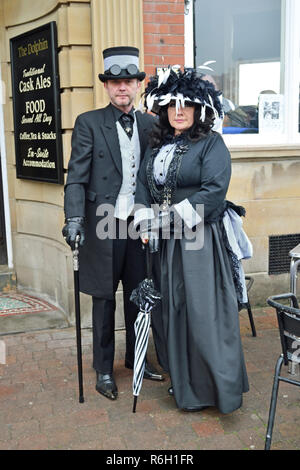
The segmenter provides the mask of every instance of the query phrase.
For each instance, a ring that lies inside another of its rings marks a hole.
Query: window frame
[[[299,111],[300,60],[300,0],[281,0],[282,15],[281,16],[281,29],[283,32],[281,40],[281,61],[282,65],[281,70],[284,75],[283,84],[283,90],[285,107],[284,130],[282,134],[222,134],[225,142],[231,148],[241,149],[248,148],[294,147],[298,148],[300,144],[299,121],[300,120]],[[187,6],[185,14],[185,67],[195,67],[195,56],[194,52],[195,30],[194,5],[195,0],[190,0],[186,2]],[[210,56],[207,60],[213,60]]]

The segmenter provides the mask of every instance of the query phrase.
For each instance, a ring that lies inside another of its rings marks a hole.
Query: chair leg
[[[265,450],[270,450],[272,437],[273,428],[275,417],[277,401],[279,384],[279,377],[281,369],[283,362],[283,355],[281,355],[278,359],[276,364],[272,392],[270,405],[268,422],[267,431],[265,442]]]
[[[256,331],[253,317],[250,303],[249,301],[247,304],[247,309],[250,323],[253,337],[256,337]]]

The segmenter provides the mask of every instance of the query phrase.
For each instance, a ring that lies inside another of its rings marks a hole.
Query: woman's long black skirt
[[[242,394],[249,389],[241,342],[237,299],[228,255],[225,248],[219,223],[204,224],[204,243],[201,249],[187,249],[187,244],[191,247],[192,242],[185,239],[162,240],[160,257],[161,271],[160,287],[162,295],[160,337],[157,343],[157,353],[160,364],[170,375],[176,403],[179,408],[208,406],[215,406],[223,413],[229,413],[239,408],[242,404]],[[156,329],[160,328],[156,317]]]

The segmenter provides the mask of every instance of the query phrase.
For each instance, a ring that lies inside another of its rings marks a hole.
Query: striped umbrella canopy
[[[133,373],[133,393],[134,397],[133,412],[136,411],[137,398],[141,390],[145,366],[145,361],[149,338],[149,334],[151,319],[151,311],[157,304],[161,298],[161,296],[159,292],[155,290],[153,280],[146,277],[132,293],[130,300],[139,306],[140,310],[134,325],[136,338],[135,343],[135,353]]]

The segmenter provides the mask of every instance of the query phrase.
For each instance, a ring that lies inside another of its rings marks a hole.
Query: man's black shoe
[[[112,374],[102,374],[97,371],[96,372],[97,381],[96,384],[96,389],[99,393],[112,400],[116,400],[116,399],[118,395],[118,390]]]
[[[144,379],[146,379],[158,381],[163,381],[164,379],[164,377],[160,374],[158,372],[152,365],[150,365],[148,361],[146,361],[144,373]],[[125,367],[131,369],[133,369],[133,366],[127,361],[125,361]]]
[[[168,391],[169,395],[173,396],[174,394],[174,390],[172,386],[168,388]]]
[[[144,378],[146,379],[159,381],[163,381],[164,379],[164,377],[160,374],[158,372],[152,365],[147,362],[146,361],[144,373]]]

